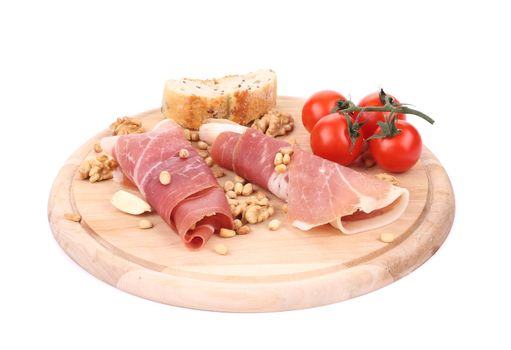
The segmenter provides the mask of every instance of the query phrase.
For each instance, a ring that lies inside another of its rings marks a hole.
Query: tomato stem
[[[348,114],[356,112],[388,112],[396,114],[412,114],[420,117],[433,125],[435,121],[432,118],[425,114],[417,110],[411,108],[407,106],[400,104],[394,104],[393,100],[386,95],[384,96],[385,104],[382,106],[370,106],[360,107],[356,105],[351,101],[347,100],[339,100],[336,105],[335,110],[340,113],[344,113]]]

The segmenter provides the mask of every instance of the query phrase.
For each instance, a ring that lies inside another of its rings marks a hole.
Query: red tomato
[[[302,120],[303,124],[308,131],[311,132],[316,123],[323,117],[331,113],[332,110],[336,104],[340,99],[346,100],[346,98],[339,93],[334,91],[326,90],[325,91],[321,91],[314,94],[306,101],[302,109]]]
[[[359,123],[366,122],[362,127],[362,132],[364,139],[365,139],[373,135],[378,127],[377,121],[385,121],[385,119],[391,112],[362,112],[358,118]],[[358,105],[359,107],[378,106],[384,106],[380,98],[380,92],[375,92],[365,97],[360,101]],[[406,116],[403,114],[397,114],[398,119],[406,120]],[[397,104],[399,104],[398,100],[391,95],[387,94],[387,96],[391,97]]]
[[[398,134],[390,137],[369,139],[369,144],[371,153],[375,161],[382,169],[393,172],[403,172],[409,169],[419,160],[422,150],[422,142],[420,134],[415,127],[405,121],[397,120],[396,127],[402,131]],[[379,126],[374,134],[381,133]]]
[[[321,157],[338,163],[347,166],[360,156],[363,140],[359,134],[353,146],[350,137],[348,124],[345,116],[338,113],[334,113],[323,117],[316,124],[312,130],[310,137],[310,142],[313,153]]]

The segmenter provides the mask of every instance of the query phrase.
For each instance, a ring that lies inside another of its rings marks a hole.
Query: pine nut
[[[224,187],[223,187],[225,192],[226,192],[230,191],[234,189],[234,183],[231,181],[229,180],[224,183]]]
[[[253,190],[253,185],[250,183],[248,183],[244,185],[241,193],[244,196],[248,196],[252,194]]]
[[[243,235],[247,234],[251,232],[251,230],[250,226],[246,225],[242,225],[244,226],[239,227],[236,231],[238,235]]]
[[[283,154],[279,152],[277,153],[276,154],[274,160],[274,165],[277,166],[281,164],[282,164],[283,158]]]
[[[293,148],[291,147],[284,147],[280,149],[280,152],[284,155],[292,155],[293,153]]]
[[[188,141],[191,141],[191,133],[189,129],[184,129],[184,133],[185,137]]]
[[[140,229],[148,229],[153,227],[153,225],[150,221],[146,219],[141,219],[143,220],[140,220],[138,225]]]
[[[169,172],[167,171],[161,171],[159,175],[159,180],[161,184],[166,185],[170,184],[171,180],[171,176]]]
[[[71,221],[76,222],[80,222],[81,220],[81,215],[80,215],[76,213],[65,213],[64,216],[65,219]]]
[[[226,255],[228,252],[228,247],[223,244],[217,244],[214,246],[214,250],[217,254],[222,255]]]
[[[242,225],[242,224],[241,220],[237,219],[236,218],[233,222],[234,226],[234,230],[238,230]]]
[[[231,190],[226,192],[227,198],[235,199],[237,196],[235,192]]]
[[[225,174],[223,170],[219,167],[217,165],[213,165],[212,169],[213,175],[214,173],[215,178],[219,178],[224,176]]]
[[[102,149],[99,143],[95,143],[94,146],[94,150],[97,154],[98,153],[102,152]]]
[[[208,148],[208,144],[206,142],[202,141],[198,141],[197,145],[199,149],[203,150],[207,150]]]
[[[211,167],[213,166],[213,159],[209,156],[205,158],[205,161],[208,166]]]
[[[236,234],[237,233],[233,230],[228,229],[224,228],[221,228],[219,232],[219,236],[225,238],[230,238],[235,236]]]
[[[282,161],[282,163],[287,165],[288,164],[290,163],[290,155],[288,154],[284,154]]]
[[[234,182],[239,182],[243,184],[247,183],[245,182],[247,181],[243,178],[237,175],[234,178]]]
[[[274,171],[281,174],[286,172],[287,170],[287,166],[284,164],[280,164],[276,166],[275,167]]]
[[[240,195],[242,192],[243,188],[243,184],[239,183],[235,183],[234,190],[234,192],[238,195]]]
[[[191,141],[199,141],[199,135],[197,131],[194,131],[190,130],[190,137]]]
[[[179,156],[181,159],[185,159],[189,157],[189,151],[186,149],[181,149],[179,152]]]
[[[278,219],[274,219],[269,222],[268,227],[271,231],[273,231],[277,230],[280,226],[281,223],[280,222]]]
[[[393,242],[395,238],[394,234],[390,233],[382,233],[380,236],[380,240],[385,243],[389,243]]]

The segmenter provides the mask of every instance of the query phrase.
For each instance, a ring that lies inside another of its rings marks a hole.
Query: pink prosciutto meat
[[[102,145],[104,150],[116,159],[125,177],[136,186],[151,206],[163,219],[166,223],[175,229],[188,248],[195,249],[201,248],[214,233],[223,227],[232,229],[232,219],[230,210],[223,191],[219,186],[209,167],[185,138],[181,127],[170,120],[163,120],[149,133],[109,137],[102,139]],[[165,170],[171,174],[171,184],[163,185],[159,180],[159,173]],[[179,158],[180,149],[186,149],[189,153],[188,158]]]
[[[355,233],[383,226],[399,218],[406,208],[409,200],[409,194],[407,190],[382,181],[371,175],[361,173],[293,147],[293,153],[287,172],[280,174],[274,171],[274,155],[283,147],[291,147],[288,143],[267,136],[253,129],[242,128],[226,123],[212,123],[203,124],[200,131],[201,138],[213,144],[211,154],[215,162],[221,166],[232,170],[239,175],[271,192],[288,202],[288,217],[292,224],[299,229],[306,230],[328,223],[347,234]]]

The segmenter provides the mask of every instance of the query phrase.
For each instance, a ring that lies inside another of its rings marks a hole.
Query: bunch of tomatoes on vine
[[[327,90],[318,92],[311,96],[305,103],[302,110],[302,123],[310,133],[310,142],[313,153],[321,157],[346,166],[353,164],[363,153],[368,151],[378,166],[385,170],[398,173],[406,171],[415,165],[419,159],[422,151],[422,142],[420,134],[414,126],[406,121],[406,114],[412,114],[418,116],[433,124],[434,120],[423,113],[399,102],[394,96],[386,93],[382,89],[365,97],[356,105],[338,92]]]

